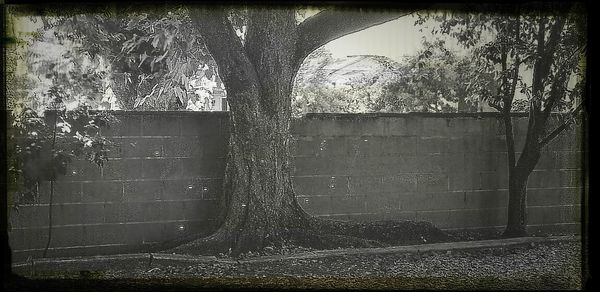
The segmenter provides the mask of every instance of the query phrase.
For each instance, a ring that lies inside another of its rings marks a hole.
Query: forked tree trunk
[[[294,78],[304,58],[315,49],[338,37],[398,18],[409,12],[394,14],[371,14],[358,11],[351,12],[325,11],[309,18],[300,25],[296,24],[295,9],[272,9],[266,10],[250,9],[247,18],[247,33],[243,42],[238,38],[224,10],[191,9],[190,16],[200,31],[208,49],[218,65],[219,75],[225,84],[230,108],[230,135],[223,198],[219,220],[220,228],[210,237],[203,239],[204,243],[215,243],[210,248],[225,250],[230,249],[233,254],[261,248],[268,245],[281,243],[290,238],[292,233],[313,227],[314,220],[296,202],[291,179],[289,142],[290,138],[291,94]]]
[[[517,162],[511,164],[511,155],[509,149],[509,200],[507,214],[507,225],[502,237],[520,237],[527,236],[527,185],[529,177],[539,160],[540,156],[540,145],[538,141],[539,131],[530,125],[527,135],[526,142],[521,154]],[[507,141],[514,141],[513,136],[507,135]],[[514,150],[512,154],[514,160]]]
[[[231,103],[229,151],[225,177],[224,197],[221,216],[222,225],[216,235],[226,240],[235,252],[241,252],[279,243],[286,237],[288,228],[299,227],[306,223],[306,215],[296,201],[291,180],[289,143],[290,139],[289,111],[279,111],[272,114],[241,107],[235,101]],[[247,100],[259,101],[260,97],[247,97]]]
[[[286,237],[288,228],[297,228],[305,224],[308,217],[296,201],[291,180],[289,141],[290,143],[291,91],[297,66],[294,61],[296,46],[294,11],[278,10],[262,11],[254,10],[249,16],[249,27],[244,46],[238,48],[242,53],[236,56],[241,60],[234,60],[230,66],[222,66],[221,72],[226,85],[230,112],[230,134],[224,188],[224,198],[221,205],[220,229],[210,237],[224,242],[235,253],[258,249],[268,245],[281,243]],[[211,49],[214,56],[220,54],[215,47]],[[215,44],[208,44],[209,49]]]

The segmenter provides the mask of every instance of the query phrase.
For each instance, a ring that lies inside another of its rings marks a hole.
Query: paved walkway
[[[228,258],[223,259],[212,256],[198,256],[158,253],[144,253],[65,258],[36,259],[33,263],[36,268],[42,269],[46,267],[59,265],[65,268],[75,268],[84,264],[87,269],[93,269],[96,265],[104,267],[108,261],[115,265],[132,263],[132,261],[147,261],[148,263],[169,262],[203,263],[210,262],[237,263],[255,263],[277,261],[282,261],[290,259],[309,259],[348,255],[415,253],[424,253],[434,251],[445,251],[479,249],[507,247],[526,245],[533,245],[546,242],[581,241],[581,236],[552,236],[550,237],[528,237],[504,239],[475,241],[455,242],[438,243],[377,248],[359,248],[313,251],[287,255],[262,256],[237,260]],[[31,266],[33,262],[23,262],[13,264],[14,268]]]

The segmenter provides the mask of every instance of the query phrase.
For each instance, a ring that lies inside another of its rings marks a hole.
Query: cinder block
[[[450,210],[461,209],[465,207],[465,198],[464,193],[454,192],[433,192],[435,193],[418,194],[421,198],[426,198],[426,205],[421,208],[421,210]]]
[[[141,121],[142,118],[141,115],[118,115],[117,118],[119,121],[111,125],[110,124],[110,128],[102,130],[103,135],[108,136],[142,136]]]
[[[362,194],[375,193],[379,193],[383,191],[382,180],[382,176],[349,176],[349,193],[354,194]]]
[[[228,147],[229,139],[228,135],[215,135],[217,136],[205,137],[201,137],[200,140],[203,150],[202,157],[218,158],[222,158],[226,157]]]
[[[116,224],[104,224],[100,225],[86,225],[82,226],[83,242],[84,245],[92,245],[115,244],[120,244],[125,243],[125,236],[123,231],[124,229],[120,227]]]
[[[146,232],[148,232],[148,226],[152,224],[144,223],[129,223],[127,224],[123,224],[119,226],[122,230],[123,238],[123,243],[131,245],[139,245],[144,244],[144,237],[146,236]]]
[[[331,210],[332,214],[345,214],[358,213],[362,213],[366,212],[365,197],[364,195],[347,195],[343,196],[331,196]]]
[[[143,221],[146,222],[153,222],[165,220],[164,206],[163,202],[159,201],[157,202],[147,202],[142,205]]]
[[[191,159],[143,159],[142,162],[142,174],[143,178],[152,179],[159,179],[178,178],[182,177],[185,172],[188,175],[199,175],[199,164],[194,164],[190,163],[184,166],[194,166],[192,167],[187,167],[184,172],[183,165],[187,162],[191,162]]]
[[[482,148],[481,148],[483,152],[507,152],[506,139],[507,138],[503,135],[496,135],[498,136],[490,137],[485,137],[484,141],[482,137]],[[520,151],[520,148],[515,150]]]
[[[120,223],[124,222],[121,216],[123,207],[121,203],[105,203],[104,206],[103,210],[104,214],[104,223]]]
[[[416,191],[418,187],[418,181],[419,175],[415,174],[405,173],[407,174],[384,175],[381,179],[382,192],[399,192],[399,193]]]
[[[393,173],[411,173],[428,171],[430,169],[430,165],[426,165],[428,161],[423,160],[422,157],[411,155],[403,155],[401,156],[375,157],[364,159],[357,159],[353,161],[349,161],[349,171],[354,175],[381,175]]]
[[[417,160],[421,161],[420,167],[416,170],[424,173],[437,173],[444,172],[444,173],[448,171],[447,159],[445,154],[425,154],[417,156]]]
[[[527,220],[528,224],[543,224],[546,222],[544,208],[536,206],[529,206],[531,207],[527,207]]]
[[[481,122],[482,135],[486,137],[492,137],[492,136],[504,134],[504,131],[502,126],[502,122],[501,120],[496,118],[490,117],[491,118],[486,118],[481,120],[480,122]]]
[[[541,152],[541,155],[539,160],[535,167],[536,170],[540,170],[553,169],[555,168],[556,153],[555,152],[551,152],[543,151],[545,152]]]
[[[346,159],[330,158],[311,158],[299,157],[294,160],[294,167],[295,171],[293,171],[294,175],[336,175],[343,174],[347,173],[348,169],[348,162]]]
[[[421,132],[423,136],[445,136],[449,134],[450,120],[445,118],[427,117],[422,119],[423,128],[422,132]]]
[[[145,219],[144,216],[144,205],[149,203],[139,202],[125,202],[121,204],[120,214],[121,222],[141,222]]]
[[[465,135],[463,138],[463,152],[472,153],[480,153],[484,149],[483,142],[483,137],[480,135]]]
[[[294,177],[294,187],[297,194],[305,196],[322,195],[330,195],[334,193],[344,193],[344,194],[348,191],[348,187],[343,185],[347,184],[347,177],[325,176],[304,176],[300,177]]]
[[[316,141],[306,146],[313,148],[311,149],[307,149],[302,152],[308,153],[314,152],[317,157],[340,157],[349,155],[350,151],[348,151],[345,137],[319,137]]]
[[[332,205],[333,205],[332,201],[331,196],[305,196],[297,198],[298,202],[304,210],[308,213],[312,215],[327,215],[333,213]]]
[[[74,203],[81,202],[82,187],[80,182],[76,182],[56,181],[54,184],[54,188],[53,203]],[[49,201],[51,183],[46,181],[47,182],[41,182],[38,189],[40,198],[39,203],[48,203]]]
[[[151,223],[144,223],[144,225],[143,242],[148,243],[153,243],[164,242],[165,240],[162,236],[164,225],[163,223],[157,222],[153,222]]]
[[[405,124],[406,135],[413,136],[421,136],[424,130],[423,121],[424,120],[420,117],[410,116],[405,119],[404,118]],[[393,132],[392,128],[390,128],[390,132]]]
[[[384,136],[388,135],[389,130],[388,128],[390,123],[379,117],[371,119],[363,119],[359,120],[359,123],[362,123],[362,136]]]
[[[564,152],[562,151],[560,152],[555,152],[556,154],[555,158],[556,164],[556,169],[583,169],[584,157],[583,159],[584,152],[572,152],[568,151]]]
[[[223,177],[225,169],[225,159],[217,159],[209,157],[204,157],[200,159],[189,158],[191,159],[180,159],[176,161],[168,162],[158,171],[153,171],[155,172],[147,177],[162,178],[186,178],[207,177]]]
[[[344,135],[348,128],[352,128],[352,124],[351,126],[350,123],[344,123],[345,121],[336,120],[328,119],[324,120],[312,120],[313,126],[317,131],[316,134],[323,136],[339,136]]]
[[[188,117],[183,117],[160,115],[150,114],[146,114],[142,116],[142,136],[178,136],[180,133],[180,120],[183,124],[183,120]]]
[[[215,178],[202,178],[195,181],[194,187],[196,191],[190,190],[188,185],[188,191],[189,197],[194,198],[199,198],[205,200],[217,200],[222,196],[223,192],[223,179]]]
[[[135,179],[142,178],[142,159],[120,159],[116,160],[110,160],[105,162],[102,168],[102,180],[108,180]]]
[[[470,190],[476,190],[480,188],[480,179],[479,174],[477,171],[470,169],[466,169],[464,170],[448,171],[448,182],[449,190],[453,191]]]
[[[529,177],[527,186],[530,188],[553,188],[561,186],[561,182],[560,171],[554,170],[534,170]]]
[[[398,192],[381,192],[377,193],[372,193],[366,194],[366,207],[365,211],[371,213],[371,212],[376,213],[389,214],[393,210],[398,210],[400,205],[400,196]]]
[[[421,211],[429,209],[430,202],[430,198],[429,194],[418,193],[414,192],[401,192],[399,198],[400,202],[399,203],[399,209],[405,211]]]
[[[583,172],[579,170],[560,170],[559,172],[558,170],[559,176],[559,185],[562,187],[579,187],[583,188],[584,184],[583,176]]]
[[[61,175],[57,176],[57,181],[74,181],[95,180],[100,179],[100,167],[96,165],[89,161],[83,160],[72,160],[67,166],[66,173]]]
[[[215,201],[198,200],[189,201],[181,202],[183,210],[184,210],[182,219],[189,220],[207,220],[216,218],[220,210],[219,207],[219,203]]]
[[[396,156],[406,154],[410,154],[415,155],[417,152],[417,136],[388,136],[381,140],[383,153],[381,153],[385,156]]]
[[[9,231],[8,232],[9,240],[9,244],[13,252],[17,250],[21,250],[25,249],[24,245],[25,245],[24,237],[22,229],[13,229]]]
[[[556,189],[529,189],[527,192],[527,202],[528,206],[541,206],[564,205],[578,205],[582,204],[582,190],[579,188],[558,188]]]
[[[185,136],[183,137],[174,137],[164,138],[162,142],[164,146],[163,148],[165,157],[202,157],[203,153],[204,143],[204,137]]]
[[[472,191],[464,192],[464,208],[469,209],[488,209],[503,208],[507,206],[508,202],[508,191],[504,190],[501,191],[497,190],[492,190],[490,191]]]
[[[10,217],[17,218],[13,222],[12,220],[13,228],[21,228],[42,227],[48,225],[48,206],[26,205],[21,205],[17,211],[10,210],[13,215]]]
[[[83,204],[79,205],[82,215],[81,221],[78,223],[85,224],[93,224],[100,223],[104,222],[104,204],[91,203],[93,204]]]
[[[584,137],[583,133],[580,128],[576,128],[576,129],[564,131],[547,144],[548,145],[544,148],[548,151],[583,151],[583,147]]]
[[[52,233],[52,237],[50,247],[68,247],[79,246],[83,245],[83,226],[54,226]]]
[[[383,146],[386,142],[387,139],[385,137],[377,136],[362,136],[357,144],[352,143],[352,147],[353,146],[358,144],[358,151],[353,147],[351,152],[353,156],[357,154],[360,156],[373,157],[380,156],[384,153]]]
[[[83,183],[82,202],[117,202],[122,201],[123,197],[123,183],[121,182],[95,181],[97,182],[87,182]]]
[[[137,138],[121,138],[121,157],[125,158],[142,157],[164,157],[163,148],[163,143],[164,139],[160,138],[154,138],[141,137]]]
[[[465,167],[471,168],[475,170],[484,171],[495,171],[499,169],[498,165],[497,156],[494,152],[484,152],[480,153],[466,154],[465,157]],[[503,161],[499,163],[503,163]]]
[[[316,139],[311,136],[294,136],[290,141],[290,152],[293,157],[303,157],[305,156],[312,157],[316,156],[319,148],[320,139]]]
[[[222,125],[223,122],[220,118],[208,116],[184,116],[180,118],[181,124],[181,135],[186,136],[199,136],[203,137],[216,136],[223,135],[224,133],[228,133],[226,125]]]
[[[28,228],[23,230],[23,234],[24,244],[23,249],[36,249],[45,248],[47,242],[48,236],[48,228]]]
[[[153,201],[162,199],[163,197],[165,186],[166,181],[156,180],[147,180],[143,181],[129,181],[123,182],[124,192],[124,202],[134,202]]]
[[[85,215],[82,211],[81,205],[77,204],[58,204],[53,206],[53,225],[58,226],[72,224],[81,224]]]
[[[162,220],[181,220],[186,219],[186,212],[181,211],[186,209],[186,205],[191,205],[193,201],[161,201],[162,207]],[[201,203],[206,203],[206,201],[200,200]]]
[[[448,179],[448,174],[435,174],[417,174],[417,190],[420,192],[436,192],[447,191],[449,190]]]
[[[409,132],[413,132],[415,130],[419,133],[421,129],[413,129],[413,131],[409,130],[408,128],[406,118],[403,118],[399,117],[397,118],[381,118],[387,125],[387,135],[396,136],[404,136],[409,134]]]
[[[421,154],[444,153],[448,153],[448,145],[449,137],[423,137],[418,137],[416,149],[416,153]]]
[[[307,126],[309,124],[310,120],[302,118],[293,118],[290,123],[290,132],[295,136],[311,136],[311,133],[307,130],[309,130]]]
[[[507,174],[493,171],[491,172],[482,171],[479,173],[480,177],[480,190],[489,190],[508,189],[509,183]]]

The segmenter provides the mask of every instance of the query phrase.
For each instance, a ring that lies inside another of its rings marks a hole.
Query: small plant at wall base
[[[585,32],[587,21],[581,7],[569,3],[548,7],[548,11],[527,11],[526,6],[509,14],[494,16],[479,14],[446,14],[434,16],[440,23],[440,31],[451,36],[467,49],[471,49],[476,60],[479,74],[495,76],[492,86],[480,87],[481,98],[500,112],[506,139],[508,157],[509,195],[507,225],[503,235],[507,237],[527,236],[527,221],[526,196],[528,179],[539,161],[542,149],[563,131],[582,118],[583,100],[585,89],[585,78],[587,42]],[[517,110],[526,110],[529,115],[525,144],[517,158],[511,113]],[[558,123],[552,123],[552,117],[557,117]],[[473,85],[477,85],[477,78],[473,78]]]
[[[84,105],[71,110],[66,110],[63,103],[64,93],[59,87],[53,86],[47,94],[53,99],[43,117],[31,108],[25,107],[17,107],[13,109],[9,148],[9,203],[14,211],[18,212],[19,205],[39,202],[40,184],[44,181],[50,181],[49,208],[49,222],[48,241],[43,254],[45,258],[51,241],[52,229],[52,208],[54,192],[54,183],[59,176],[67,174],[68,165],[74,158],[81,157],[101,167],[106,160],[112,142],[102,135],[101,129],[117,121],[111,114],[104,112],[91,112],[88,106]]]

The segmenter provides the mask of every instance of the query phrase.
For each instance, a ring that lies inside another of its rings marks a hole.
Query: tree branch
[[[210,53],[217,64],[219,69],[220,77],[224,82],[230,92],[246,92],[249,90],[258,90],[252,87],[258,84],[256,73],[252,64],[249,60],[242,44],[235,32],[225,12],[221,9],[210,9],[190,8],[190,17],[193,22],[201,33],[207,47]]]
[[[572,123],[572,119],[566,120],[563,124],[556,128],[549,134],[547,136],[540,140],[540,147],[543,147],[553,140],[555,138],[563,131]],[[573,116],[580,112],[581,111],[583,103],[580,103],[577,107],[577,108],[573,110],[572,114]]]
[[[366,29],[370,27],[385,23],[413,13],[415,11],[399,11],[395,13],[380,13],[356,11],[332,10],[326,10],[308,18],[297,27],[299,38],[297,45],[296,58],[298,65],[313,51],[323,45],[331,41],[346,35]]]

